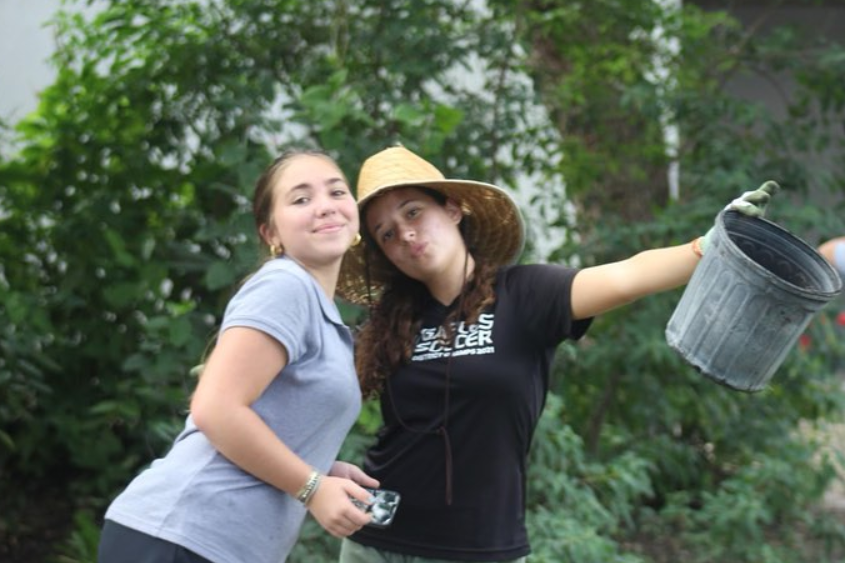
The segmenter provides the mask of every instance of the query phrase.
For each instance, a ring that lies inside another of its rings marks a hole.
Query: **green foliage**
[[[103,508],[138,470],[164,451],[181,427],[194,382],[188,371],[206,352],[230,292],[259,262],[250,210],[251,185],[272,156],[288,145],[318,145],[335,155],[352,180],[363,157],[394,142],[403,142],[431,159],[446,173],[515,187],[529,177],[540,188],[528,195],[551,225],[567,230],[550,259],[584,266],[619,259],[644,248],[684,242],[705,231],[725,202],[773,177],[786,189],[770,204],[768,217],[812,241],[845,231],[840,203],[844,185],[841,155],[843,45],[792,27],[745,27],[722,11],[705,12],[686,2],[680,11],[660,11],[652,0],[561,2],[490,1],[484,10],[450,0],[336,2],[271,0],[111,0],[89,22],[71,12],[57,15],[56,81],[43,92],[38,110],[14,127],[15,153],[0,160],[0,355],[0,531],[5,539],[32,536],[60,561],[93,561]],[[772,562],[833,560],[843,547],[843,529],[815,510],[837,463],[807,429],[841,421],[843,341],[835,303],[808,328],[809,346],[795,348],[766,391],[748,396],[723,388],[697,374],[666,346],[663,330],[681,290],[649,298],[596,320],[584,342],[560,347],[550,396],[531,452],[528,522],[536,561],[583,563],[691,561]],[[794,77],[782,114],[731,93],[730,81],[777,73]],[[333,561],[339,544],[309,518],[291,561]],[[377,407],[369,402],[341,454],[358,463],[380,420]],[[64,521],[41,543],[45,517],[34,509],[55,498]],[[682,170],[680,198],[669,201],[665,171],[673,151]],[[682,143],[668,148],[661,124],[677,124]],[[343,315],[353,325],[363,312],[342,304]],[[678,37],[679,50],[659,37]]]
[[[682,557],[698,561],[816,561],[801,552],[821,520],[831,516],[816,514],[813,508],[836,477],[832,459],[817,456],[821,444],[801,428],[816,421],[840,421],[842,417],[841,364],[845,347],[845,330],[835,330],[836,307],[821,312],[801,341],[813,341],[812,348],[795,348],[765,391],[748,395],[719,386],[684,363],[665,343],[663,330],[681,294],[669,291],[598,319],[587,340],[562,357],[561,371],[566,376],[556,382],[556,390],[566,399],[568,421],[595,460],[609,464],[626,455],[648,460],[649,490],[630,506],[633,516],[617,515],[615,520],[625,525],[609,534],[624,543],[663,543],[659,538],[672,537],[661,550],[668,562]],[[615,236],[634,247],[651,245],[650,239],[678,240],[690,228],[678,223],[677,216],[695,216],[694,210],[674,206],[647,225],[615,227]],[[792,228],[801,219],[788,211],[786,203],[775,199],[767,214]],[[842,529],[824,531],[841,553]],[[614,236],[598,227],[595,240],[605,241]],[[807,224],[794,230],[800,232],[811,227]]]
[[[530,461],[528,502],[531,507],[528,518],[529,534],[535,539],[532,560],[560,563],[595,561],[622,563],[639,563],[641,559],[630,554],[625,554],[612,538],[620,529],[620,525],[631,524],[634,509],[641,499],[650,495],[649,461],[632,453],[624,453],[610,463],[598,463],[590,458],[579,435],[564,422],[569,416],[560,397],[551,393],[538,428]]]
[[[55,558],[55,563],[97,563],[97,551],[100,535],[100,523],[98,518],[86,511],[80,511],[74,514],[74,529],[61,549],[61,553]]]

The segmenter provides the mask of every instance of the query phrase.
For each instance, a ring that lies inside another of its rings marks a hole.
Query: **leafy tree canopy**
[[[448,175],[500,183],[525,201],[536,248],[555,230],[564,234],[547,258],[582,266],[620,258],[643,248],[683,242],[705,231],[726,201],[772,177],[788,191],[770,206],[769,217],[810,239],[843,232],[841,202],[845,50],[832,38],[799,27],[757,25],[687,3],[678,9],[662,8],[652,0],[534,1],[359,0],[352,2],[284,0],[103,0],[89,21],[69,9],[57,15],[56,81],[43,92],[38,109],[10,132],[19,149],[0,164],[0,476],[4,511],[0,519],[0,554],[30,562],[60,553],[66,561],[93,561],[102,509],[134,474],[164,449],[181,426],[194,382],[188,372],[207,348],[231,290],[259,261],[250,207],[253,182],[275,154],[288,145],[320,146],[335,155],[353,182],[361,159],[391,143],[401,142],[426,156]],[[842,529],[813,512],[835,467],[803,425],[837,419],[842,400],[838,375],[842,330],[827,312],[809,330],[810,346],[794,350],[766,392],[747,396],[718,386],[693,372],[667,347],[662,332],[680,293],[668,292],[598,319],[585,343],[561,346],[548,405],[532,451],[529,521],[537,561],[820,561],[806,546],[829,545],[826,557],[841,548]],[[293,559],[333,561],[337,544],[309,522]],[[357,462],[379,419],[368,404],[343,454]],[[781,104],[776,108],[736,95],[737,80],[760,80]],[[673,161],[680,166],[680,194],[672,197],[665,172]],[[347,306],[350,323],[362,319],[362,312]],[[43,550],[23,553],[34,537]],[[678,132],[678,143],[666,138],[667,126]]]

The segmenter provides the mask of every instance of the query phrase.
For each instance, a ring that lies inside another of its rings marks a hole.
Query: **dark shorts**
[[[111,521],[106,520],[102,530],[98,552],[98,563],[213,563],[208,560],[185,548],[171,542],[154,537]]]

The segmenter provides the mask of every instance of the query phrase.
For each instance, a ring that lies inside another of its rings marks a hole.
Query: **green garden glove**
[[[744,192],[741,196],[735,199],[725,207],[725,210],[734,210],[749,216],[756,217],[763,217],[765,213],[766,207],[772,196],[780,190],[780,186],[775,182],[770,180],[762,184],[757,190]],[[702,255],[705,253],[711,239],[714,228],[712,226],[705,235],[699,240],[699,246]]]

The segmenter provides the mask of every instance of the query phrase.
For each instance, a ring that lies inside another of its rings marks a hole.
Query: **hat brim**
[[[403,187],[423,187],[435,190],[458,203],[464,213],[464,219],[467,223],[467,243],[473,256],[495,266],[507,265],[517,260],[523,250],[525,239],[524,223],[518,207],[507,192],[492,184],[468,180],[443,179],[397,183],[379,187],[360,200],[358,204],[360,212],[374,199],[390,190]],[[388,263],[379,249],[368,249],[368,237],[364,237],[361,243],[350,248],[343,260],[336,292],[339,296],[355,304],[366,305],[377,299],[385,285],[398,270]]]

